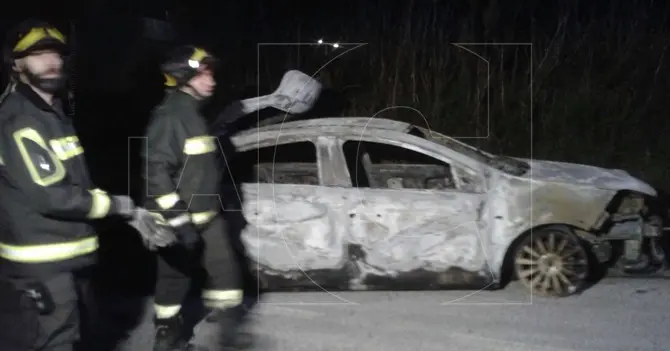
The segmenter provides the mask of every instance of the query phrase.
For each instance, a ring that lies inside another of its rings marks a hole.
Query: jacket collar
[[[59,100],[55,97],[53,98],[54,104],[53,106],[50,105],[41,97],[28,85],[22,82],[18,82],[16,86],[16,91],[24,97],[40,110],[57,113],[58,115],[62,115],[62,108]]]
[[[174,92],[177,97],[181,100],[186,101],[194,106],[198,107],[202,104],[202,100],[199,100],[195,97],[188,93],[181,90],[175,90]]]

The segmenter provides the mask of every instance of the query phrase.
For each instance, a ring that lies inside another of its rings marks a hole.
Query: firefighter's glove
[[[134,215],[135,205],[133,200],[128,196],[116,195],[111,197],[112,203],[112,213],[118,215],[127,220],[133,219]]]
[[[144,244],[148,249],[153,251],[159,248],[169,246],[177,242],[178,238],[162,217],[158,214],[152,213],[143,208],[138,207],[132,211],[132,219],[128,223],[139,232]]]

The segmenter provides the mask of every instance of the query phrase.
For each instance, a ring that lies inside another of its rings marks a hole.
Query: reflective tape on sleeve
[[[207,211],[205,212],[192,213],[191,216],[191,220],[194,224],[199,225],[205,224],[212,220],[216,215],[218,213],[215,211]]]
[[[167,221],[168,225],[175,228],[191,222],[191,217],[188,213],[184,213],[184,214],[178,216]]]
[[[95,219],[99,219],[105,217],[109,212],[111,205],[111,199],[107,193],[100,189],[94,189],[89,191],[93,198],[92,202],[92,206],[87,216],[88,218]]]
[[[92,253],[98,249],[98,239],[96,235],[88,238],[70,242],[50,244],[20,246],[0,243],[0,257],[10,261],[25,263],[46,263],[66,260]]]
[[[215,211],[205,211],[207,212],[189,213],[185,213],[169,220],[167,220],[168,225],[172,227],[177,227],[181,226],[190,222],[199,225],[205,224],[209,222],[216,216],[217,212]]]
[[[214,137],[210,136],[200,136],[197,137],[186,139],[183,152],[187,155],[196,155],[210,153],[216,151],[216,145],[214,141]]]
[[[159,197],[155,199],[156,203],[158,204],[160,208],[166,210],[171,208],[176,205],[179,200],[180,200],[179,195],[175,192],[173,192]]]

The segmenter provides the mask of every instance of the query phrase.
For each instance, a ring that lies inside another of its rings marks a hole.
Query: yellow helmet
[[[184,85],[190,80],[197,75],[198,72],[204,65],[213,70],[216,61],[215,57],[205,50],[195,46],[186,45],[178,47],[169,53],[167,59],[161,67],[161,70],[165,78],[165,86],[172,88]]]
[[[4,52],[6,60],[11,60],[29,55],[36,51],[45,50],[49,49],[58,51],[62,54],[66,54],[68,49],[66,37],[55,27],[45,22],[36,20],[29,20],[23,22],[18,25],[10,32],[6,42]]]

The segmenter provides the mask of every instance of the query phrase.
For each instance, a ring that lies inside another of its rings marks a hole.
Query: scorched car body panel
[[[656,195],[652,187],[622,171],[557,162],[524,160],[492,155],[445,136],[401,122],[382,119],[358,118],[325,118],[266,126],[238,133],[232,139],[240,152],[266,147],[302,142],[313,143],[317,156],[316,165],[270,163],[256,166],[256,175],[275,179],[279,175],[301,177],[300,184],[247,183],[242,186],[244,197],[244,215],[248,223],[242,237],[264,280],[280,281],[287,285],[313,285],[331,288],[365,289],[397,283],[406,288],[410,282],[417,281],[421,287],[478,286],[500,282],[508,252],[515,242],[533,228],[556,224],[566,225],[588,234],[601,230],[608,205],[620,190],[629,190],[652,196]],[[394,147],[435,160],[434,164],[395,164],[391,162],[371,162],[370,145]],[[345,149],[347,145],[357,145],[354,151]]]

